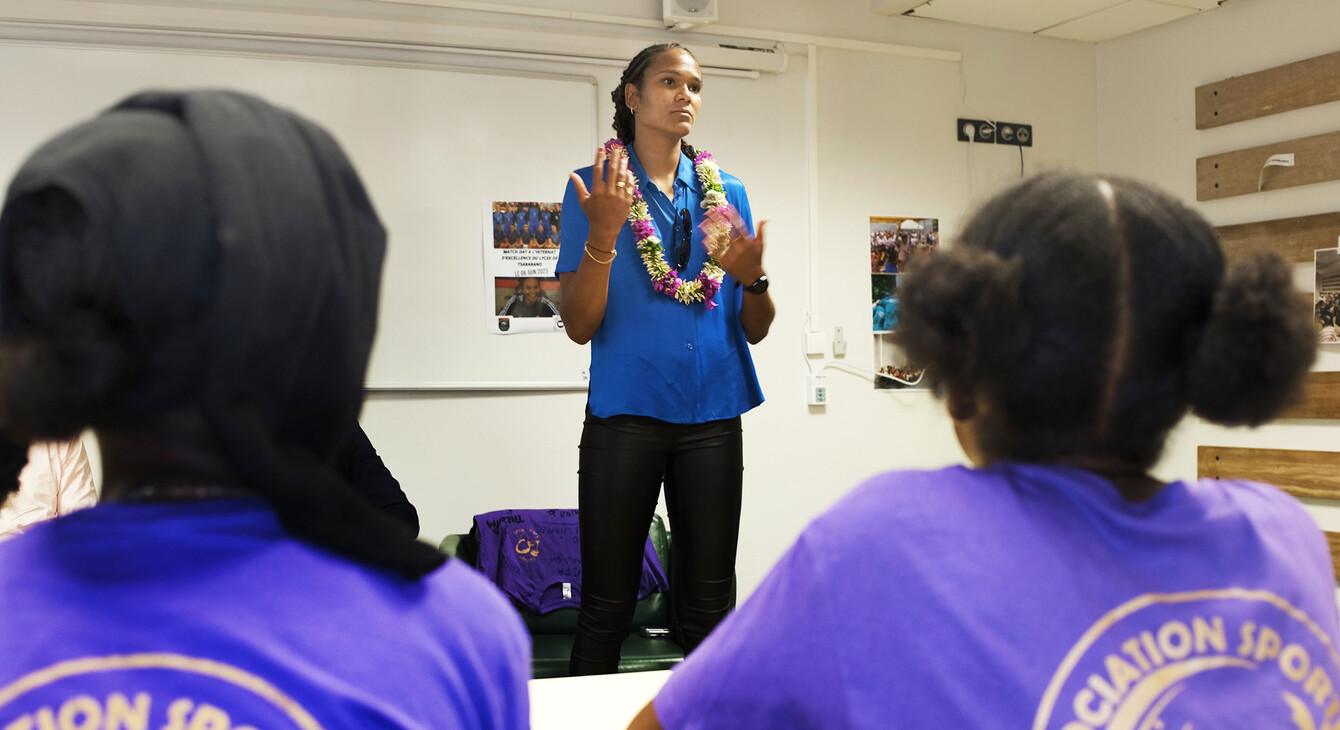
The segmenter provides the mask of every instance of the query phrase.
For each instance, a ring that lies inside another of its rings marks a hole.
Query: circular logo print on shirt
[[[511,533],[513,548],[517,558],[524,562],[531,562],[540,556],[540,536],[535,530],[527,528],[516,528]]]
[[[322,726],[298,703],[260,676],[221,662],[169,653],[143,653],[92,657],[64,661],[27,674],[0,689],[0,727],[4,730],[101,730],[108,728],[141,730],[322,730]]]
[[[1033,730],[1181,730],[1185,728],[1242,727],[1315,729],[1340,727],[1340,699],[1336,687],[1340,658],[1328,634],[1310,617],[1271,592],[1229,589],[1170,594],[1150,594],[1131,600],[1102,617],[1073,646],[1053,676],[1034,719]]]

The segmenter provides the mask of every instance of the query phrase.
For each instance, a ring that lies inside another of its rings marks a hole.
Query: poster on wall
[[[910,367],[901,349],[893,342],[898,320],[898,293],[907,269],[919,259],[935,255],[939,244],[938,219],[930,218],[894,216],[872,216],[869,220],[870,244],[872,326],[876,376],[874,384],[875,389],[895,389],[920,387],[921,371]]]
[[[1340,276],[1340,248],[1315,250],[1314,255],[1314,324],[1318,333],[1318,343],[1323,344],[1340,344]]]
[[[555,272],[557,257],[561,203],[490,201],[485,203],[484,278],[484,298],[486,310],[485,331],[501,335],[562,332],[563,324],[559,313],[560,289]]]

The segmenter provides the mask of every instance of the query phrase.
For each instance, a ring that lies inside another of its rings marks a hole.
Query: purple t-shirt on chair
[[[502,590],[535,613],[544,614],[559,608],[580,606],[581,578],[579,515],[576,509],[523,509],[503,510],[477,515],[474,519],[474,532],[479,540],[478,569]],[[644,545],[643,567],[638,599],[668,590],[668,581],[649,536]]]
[[[1274,487],[1250,482],[1209,480],[1172,483],[1145,504],[1126,503],[1109,483],[1086,472],[1060,467],[1000,464],[988,468],[889,473],[868,481],[811,524],[753,595],[675,671],[654,702],[665,728],[1031,728],[1035,730],[1133,730],[1137,728],[1334,728],[1340,725],[1340,643],[1333,571],[1325,538],[1300,504]]]

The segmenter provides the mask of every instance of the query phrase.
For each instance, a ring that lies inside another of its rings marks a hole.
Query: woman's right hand
[[[624,148],[617,148],[610,154],[602,147],[597,150],[592,173],[592,183],[589,191],[576,172],[569,174],[575,186],[581,208],[588,220],[590,231],[589,241],[597,241],[596,247],[604,248],[606,241],[611,248],[628,216],[633,202],[634,181],[628,171],[628,157]]]
[[[620,147],[612,154],[602,147],[597,151],[589,190],[578,174],[572,172],[571,177],[579,204],[589,224],[585,253],[577,270],[559,274],[562,294],[560,310],[566,334],[576,343],[585,344],[592,338],[603,321],[608,295],[608,282],[617,239],[633,205],[633,179],[628,170],[627,152]]]

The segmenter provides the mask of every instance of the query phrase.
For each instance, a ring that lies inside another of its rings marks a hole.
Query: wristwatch
[[[745,290],[756,295],[762,295],[768,290],[769,280],[767,276],[763,275],[752,283],[744,287]]]

